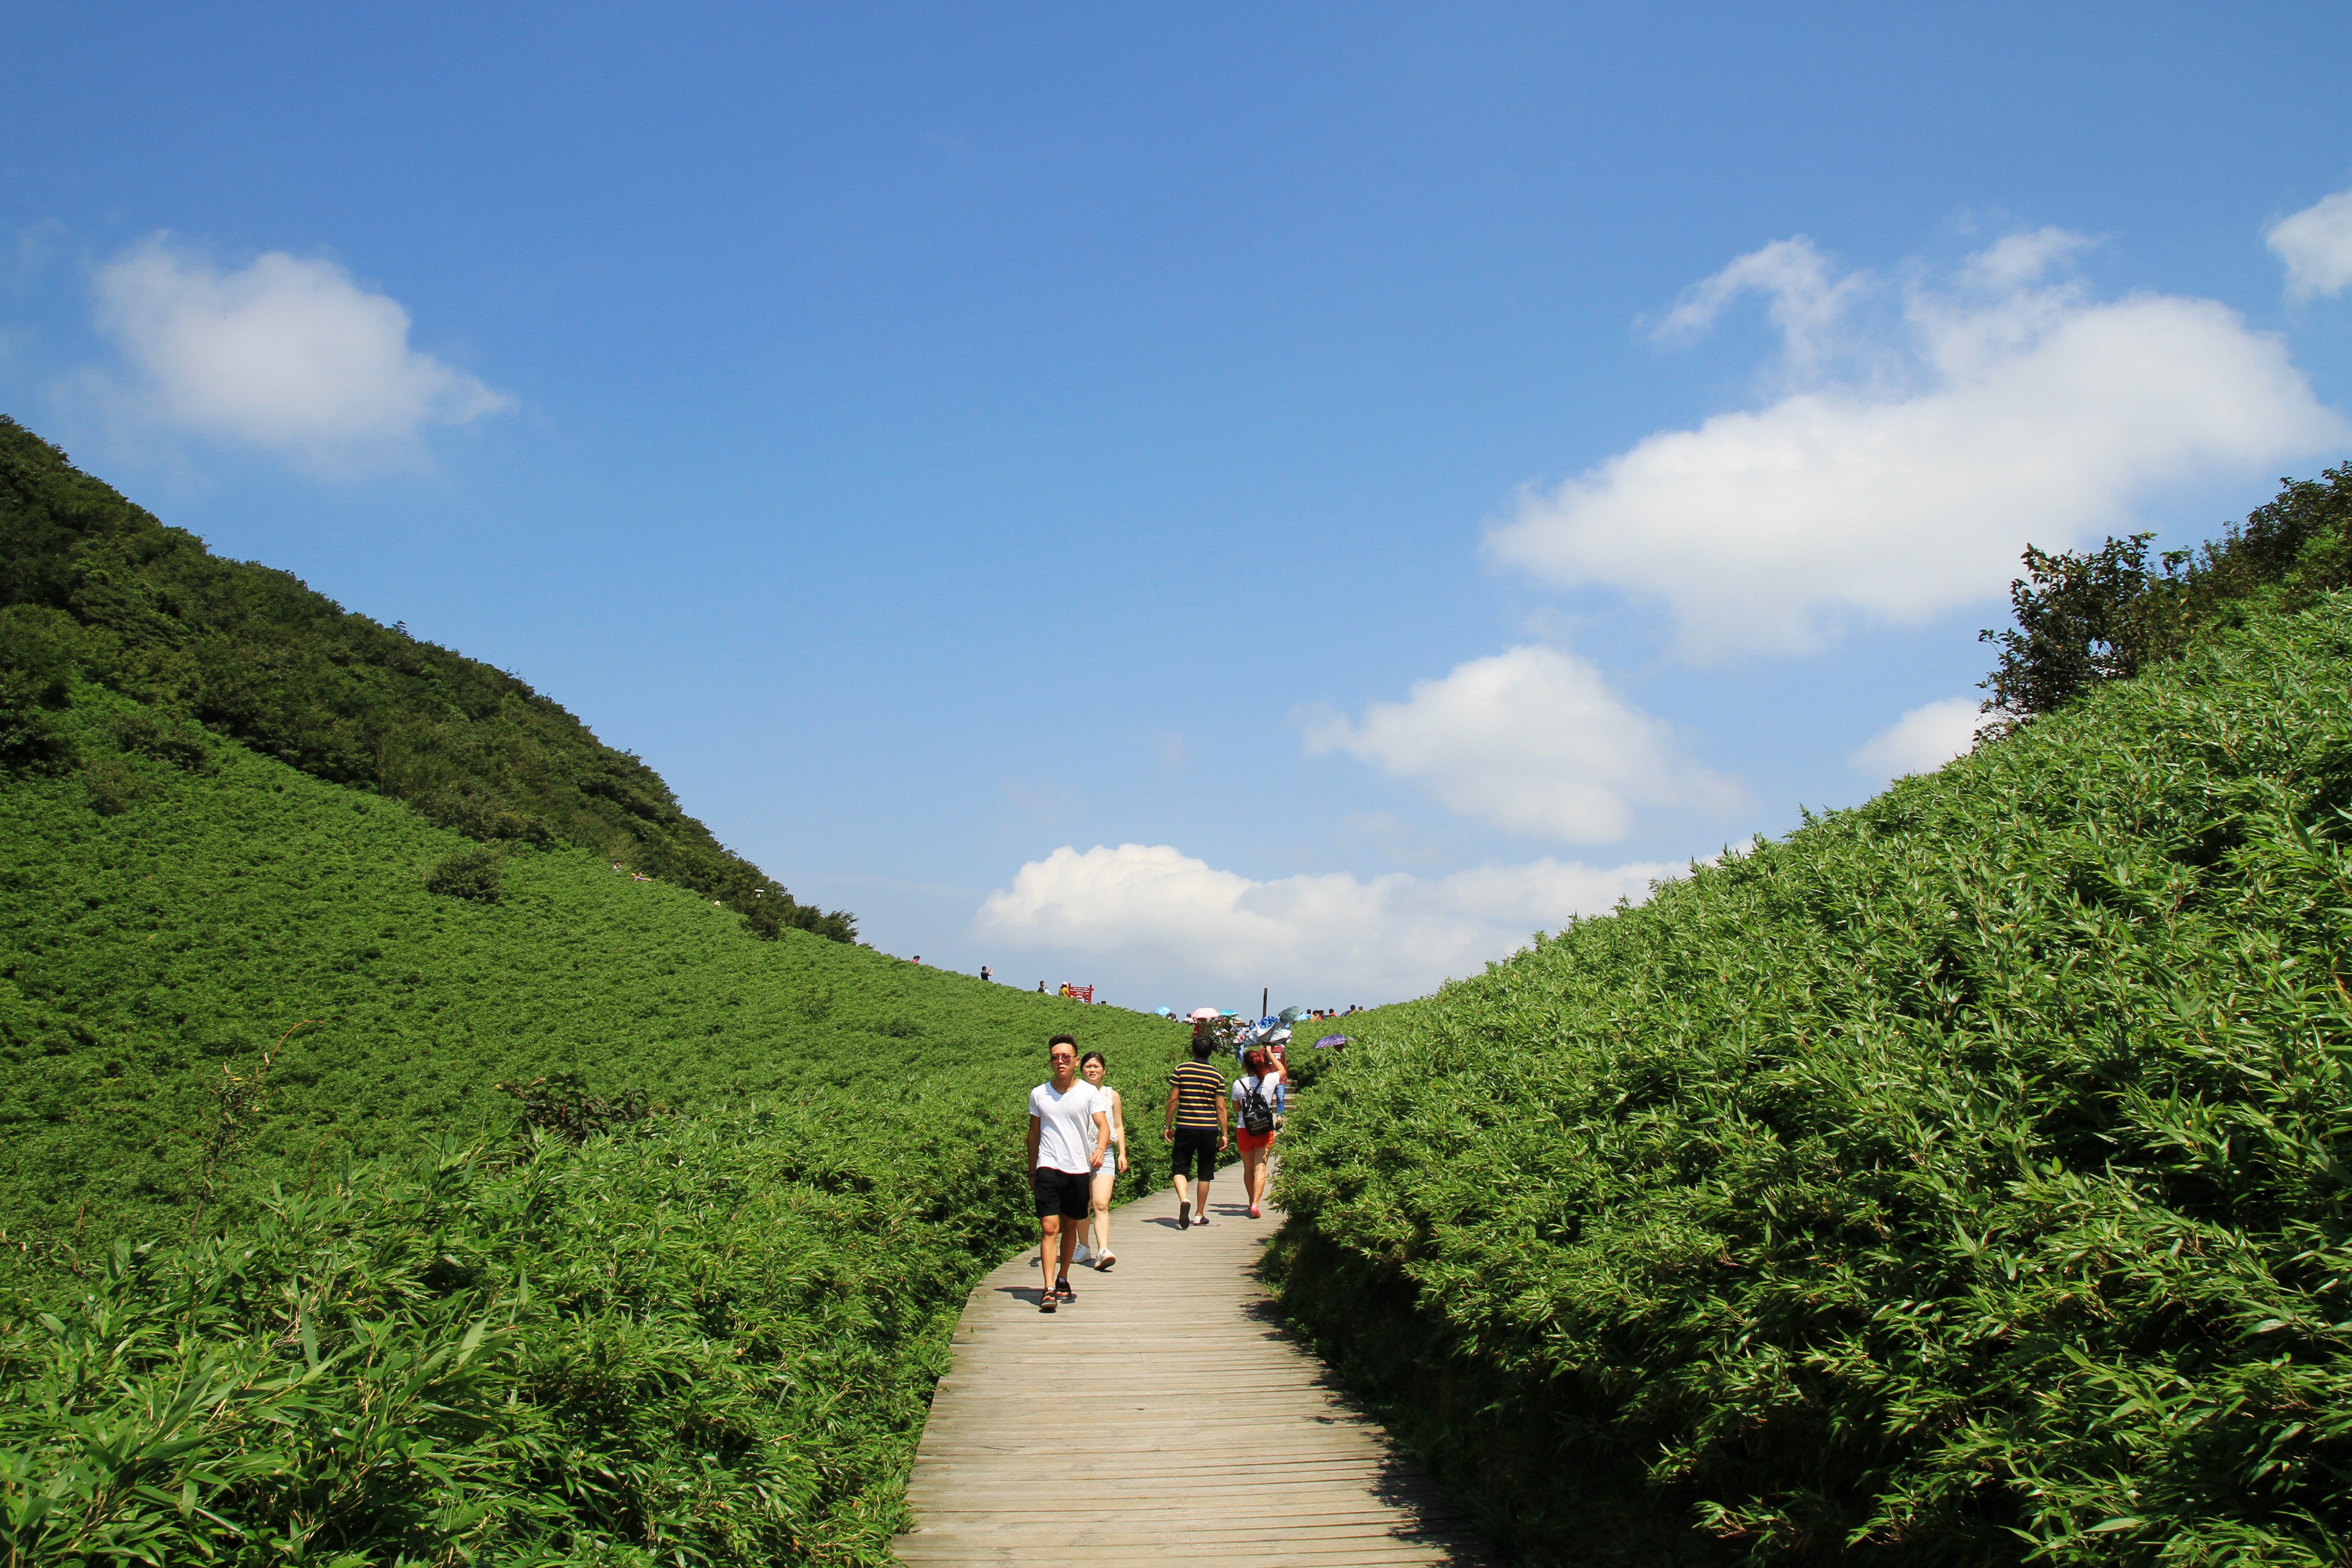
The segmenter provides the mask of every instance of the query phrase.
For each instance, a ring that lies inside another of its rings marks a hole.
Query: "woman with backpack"
[[[1274,1141],[1281,1127],[1286,1098],[1283,1079],[1273,1071],[1268,1053],[1263,1047],[1248,1049],[1242,1060],[1246,1075],[1232,1083],[1230,1093],[1236,1130],[1236,1142],[1244,1165],[1244,1178],[1249,1217],[1261,1218],[1261,1206],[1270,1173],[1269,1163]]]

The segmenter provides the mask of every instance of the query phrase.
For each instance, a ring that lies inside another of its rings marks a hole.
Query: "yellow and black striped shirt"
[[[1170,1079],[1178,1094],[1175,1125],[1181,1127],[1221,1127],[1220,1109],[1224,1100],[1226,1086],[1223,1074],[1209,1063],[1189,1060],[1177,1066]]]

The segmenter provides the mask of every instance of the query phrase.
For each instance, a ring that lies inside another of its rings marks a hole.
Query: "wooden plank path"
[[[1075,1301],[1041,1314],[1034,1246],[975,1287],[955,1332],[952,1372],[938,1384],[908,1488],[915,1526],[894,1543],[908,1568],[1075,1562],[1185,1563],[1194,1568],[1348,1568],[1484,1563],[1475,1542],[1422,1474],[1339,1389],[1326,1368],[1284,1331],[1251,1271],[1280,1215],[1247,1218],[1237,1166],[1220,1173],[1210,1226],[1178,1231],[1172,1191],[1120,1206],[1113,1219],[1114,1270],[1074,1269]]]

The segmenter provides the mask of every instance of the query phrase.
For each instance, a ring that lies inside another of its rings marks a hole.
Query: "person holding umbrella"
[[[1286,1090],[1283,1079],[1273,1072],[1271,1059],[1265,1047],[1248,1049],[1243,1060],[1246,1075],[1231,1084],[1230,1099],[1238,1126],[1237,1142],[1244,1166],[1244,1193],[1250,1218],[1259,1218],[1270,1172],[1271,1152],[1286,1110]]]

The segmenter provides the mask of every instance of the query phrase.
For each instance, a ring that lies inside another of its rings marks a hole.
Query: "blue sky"
[[[1724,845],[1781,831],[1950,751],[2018,551],[2141,526],[2186,543],[2352,450],[2352,115],[2335,78],[2352,25],[2340,7],[1918,7],[1080,6],[184,8],[16,4],[0,143],[0,405],[215,551],[289,569],[346,605],[518,672],[664,773],[691,811],[803,897],[853,909],[876,946],[1022,984],[1094,981],[1124,1004],[1373,1003],[1412,994]]]

